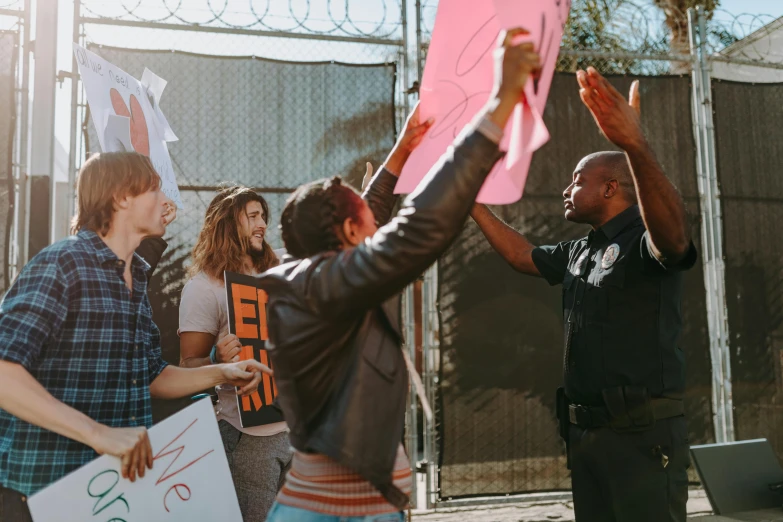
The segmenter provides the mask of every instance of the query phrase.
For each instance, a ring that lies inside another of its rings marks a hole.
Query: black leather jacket
[[[466,131],[441,159],[415,192],[408,198],[396,217],[358,247],[338,252],[325,252],[312,258],[285,263],[264,273],[259,281],[270,297],[267,307],[269,340],[266,345],[271,357],[282,409],[290,430],[290,441],[297,450],[323,454],[353,469],[374,485],[391,504],[403,510],[409,498],[393,485],[392,472],[397,449],[403,434],[408,377],[401,349],[399,293],[440,256],[460,232],[482,184],[501,155],[497,145],[477,131]],[[380,224],[388,221],[395,199],[392,192],[397,179],[382,170],[373,180],[363,196]]]

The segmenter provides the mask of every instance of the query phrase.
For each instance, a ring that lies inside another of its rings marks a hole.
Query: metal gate
[[[27,128],[30,34],[30,0],[0,0],[0,116],[0,192],[0,253],[2,260],[0,267],[0,297],[7,290],[19,269],[20,247],[24,248],[24,216],[27,211],[26,198],[28,153],[27,148]]]

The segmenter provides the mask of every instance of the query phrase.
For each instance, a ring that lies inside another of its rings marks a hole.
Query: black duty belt
[[[573,404],[569,406],[569,418],[570,422],[584,429],[596,428],[610,426],[614,423],[606,407],[601,406],[593,407]],[[650,400],[650,405],[652,409],[653,419],[660,420],[684,415],[684,408],[683,401],[674,399],[659,398]]]

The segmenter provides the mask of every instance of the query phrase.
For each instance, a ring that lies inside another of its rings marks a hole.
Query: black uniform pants
[[[676,417],[657,421],[651,430],[632,433],[617,433],[609,428],[584,429],[572,424],[570,428],[570,456],[574,505],[576,522],[685,522],[688,485],[689,450],[685,417]],[[664,468],[664,454],[669,460]]]
[[[0,521],[5,522],[32,522],[32,518],[24,496],[20,493],[0,486]]]

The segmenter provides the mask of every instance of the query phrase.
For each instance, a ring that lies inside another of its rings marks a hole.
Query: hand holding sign
[[[140,522],[144,521],[241,522],[242,518],[213,407],[209,400],[205,399],[168,418],[147,431],[142,428],[110,429],[93,446],[105,455],[74,471],[48,487],[31,496],[27,501],[35,522],[71,522],[75,520],[100,522],[115,521]],[[147,451],[134,462],[145,465],[154,463],[154,469],[148,473],[139,472],[138,480],[131,482],[120,477],[127,464],[113,457],[119,447],[133,444],[137,440]]]
[[[639,85],[638,79],[632,83],[628,101],[604,78],[594,68],[589,67],[587,72],[581,70],[577,72],[577,78],[580,88],[580,96],[583,102],[589,109],[601,131],[608,140],[624,150],[634,147],[644,140],[640,119],[640,108]]]
[[[132,483],[136,480],[136,475],[143,479],[146,468],[152,469],[153,459],[153,454],[147,431],[144,427],[114,428],[99,424],[94,433],[94,438],[87,443],[100,455],[112,455],[121,459],[121,472],[123,478],[129,478]]]
[[[163,217],[164,225],[167,226],[175,220],[177,216],[177,208],[176,203],[175,205],[173,201],[166,204],[167,210]]]
[[[399,175],[412,152],[422,141],[426,133],[434,123],[434,119],[430,118],[422,123],[419,117],[419,105],[418,102],[408,117],[403,131],[400,135],[395,145],[384,164],[387,169],[396,175]]]
[[[219,340],[217,345],[216,358],[218,362],[235,362],[239,361],[239,356],[242,346],[237,336],[233,334],[228,334]]]
[[[479,203],[504,204],[515,202],[521,197],[533,152],[549,139],[542,116],[555,67],[562,31],[570,6],[570,0],[500,0],[476,2],[472,0],[448,0],[440,3],[420,89],[422,119],[434,117],[435,123],[421,146],[413,152],[400,177],[395,193],[411,193],[462,129],[486,103],[492,91],[493,51],[500,30],[525,26],[534,50],[542,56],[541,73],[527,82],[524,100],[517,98],[511,121],[506,127],[502,145],[508,152],[504,161],[499,162],[485,183],[478,197]]]

